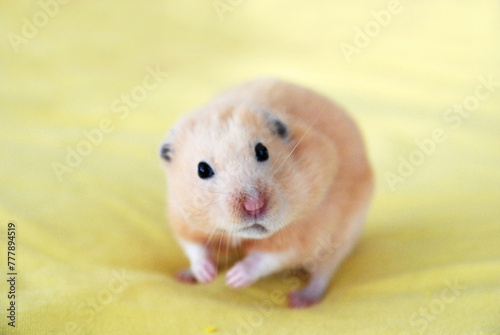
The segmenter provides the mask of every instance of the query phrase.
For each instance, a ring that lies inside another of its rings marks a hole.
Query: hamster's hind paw
[[[195,284],[198,282],[197,281],[190,269],[184,269],[177,272],[176,277],[177,280],[183,283],[190,284]]]
[[[314,305],[318,303],[321,299],[321,297],[314,296],[303,290],[298,290],[300,291],[294,291],[289,293],[288,298],[288,307],[293,308],[306,308]]]

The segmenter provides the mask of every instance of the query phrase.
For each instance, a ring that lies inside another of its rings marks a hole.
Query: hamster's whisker
[[[212,231],[209,236],[205,243],[205,246],[208,247],[212,239],[215,235],[216,230],[217,232],[217,227],[214,227],[212,230]]]
[[[207,192],[212,193],[213,193],[225,195],[229,195],[232,193],[226,192],[220,192],[211,190]]]
[[[298,146],[302,141],[304,138],[312,128],[313,127],[310,127],[299,140],[293,148],[280,165],[276,169],[272,174],[272,177],[275,177],[274,176],[278,170],[282,167],[291,156]]]
[[[289,228],[287,226],[277,230],[282,233],[281,234],[282,238],[284,238],[286,239],[285,242],[289,242],[293,241],[293,236]],[[309,233],[305,231],[304,231],[304,233]],[[277,228],[279,228],[278,226]]]
[[[211,203],[222,202],[220,201],[225,201],[225,199],[215,198],[217,199],[213,199],[212,198]]]
[[[237,237],[236,240],[235,250],[238,261],[239,260],[241,259],[241,252],[240,248],[241,244],[241,241],[236,235],[235,233],[236,238]]]
[[[271,171],[273,171],[275,167],[282,155],[285,151],[286,147],[283,147],[278,154],[272,167],[271,166]]]
[[[290,152],[280,165],[272,172],[272,176],[270,177],[274,177],[274,176],[285,163],[289,158],[295,150],[300,143],[300,141],[299,141]]]
[[[219,264],[220,258],[220,253],[221,245],[223,236],[221,233],[219,236],[219,242],[217,254],[217,258],[216,263]]]
[[[213,199],[209,201],[204,201],[200,207],[204,209],[207,206],[217,204],[225,201],[225,199]]]
[[[281,234],[279,235],[282,241],[287,242],[292,240],[291,235],[290,237],[290,233],[286,228],[280,229],[277,231]]]
[[[319,112],[317,116],[315,119],[304,134],[301,137],[297,143],[290,152],[285,159],[278,167],[273,173],[272,176],[273,178],[276,173],[285,163],[291,156],[298,146],[303,140],[307,134],[311,131],[313,127],[325,111],[323,110],[320,114]]]
[[[226,241],[226,258],[225,256],[226,270],[229,266],[229,246],[232,242],[233,230],[232,228],[229,232],[228,237]]]
[[[251,200],[258,200],[259,195],[252,194],[248,194],[247,197]],[[253,182],[250,186],[255,190],[257,190],[258,189],[257,184],[256,186]]]

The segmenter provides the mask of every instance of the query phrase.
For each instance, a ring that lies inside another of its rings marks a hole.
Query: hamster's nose
[[[250,197],[245,199],[243,206],[247,214],[254,216],[259,214],[263,211],[265,206],[265,202],[262,197],[259,196],[258,198],[250,198]]]

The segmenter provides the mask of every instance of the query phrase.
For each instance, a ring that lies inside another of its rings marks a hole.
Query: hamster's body
[[[190,114],[181,120],[164,142],[161,152],[167,173],[169,189],[169,214],[172,228],[191,263],[190,272],[182,272],[180,279],[205,283],[215,280],[217,254],[236,248],[245,256],[226,273],[226,282],[232,287],[244,287],[264,276],[281,270],[302,267],[312,274],[306,288],[290,293],[289,302],[290,307],[305,307],[318,302],[322,297],[334,272],[353,247],[360,234],[372,195],[373,181],[361,134],[352,119],[340,108],[327,99],[310,90],[275,79],[259,79],[225,91],[204,107]]]

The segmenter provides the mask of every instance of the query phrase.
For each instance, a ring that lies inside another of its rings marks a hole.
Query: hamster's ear
[[[172,158],[172,155],[174,151],[174,145],[173,145],[175,129],[172,129],[162,143],[162,144],[159,149],[159,155],[161,159],[167,162],[171,162]]]
[[[170,143],[164,143],[160,148],[159,153],[160,157],[164,160],[168,162],[172,161],[171,160],[172,148],[172,144]]]
[[[272,132],[277,135],[283,139],[285,139],[288,137],[289,133],[288,127],[286,126],[284,122],[279,119],[275,117],[274,116],[272,120],[271,118],[271,124],[270,124]]]
[[[264,115],[267,120],[267,124],[271,131],[273,135],[276,135],[283,139],[287,139],[289,136],[289,129],[288,127],[275,113],[268,109],[262,109],[259,111],[263,112]]]

